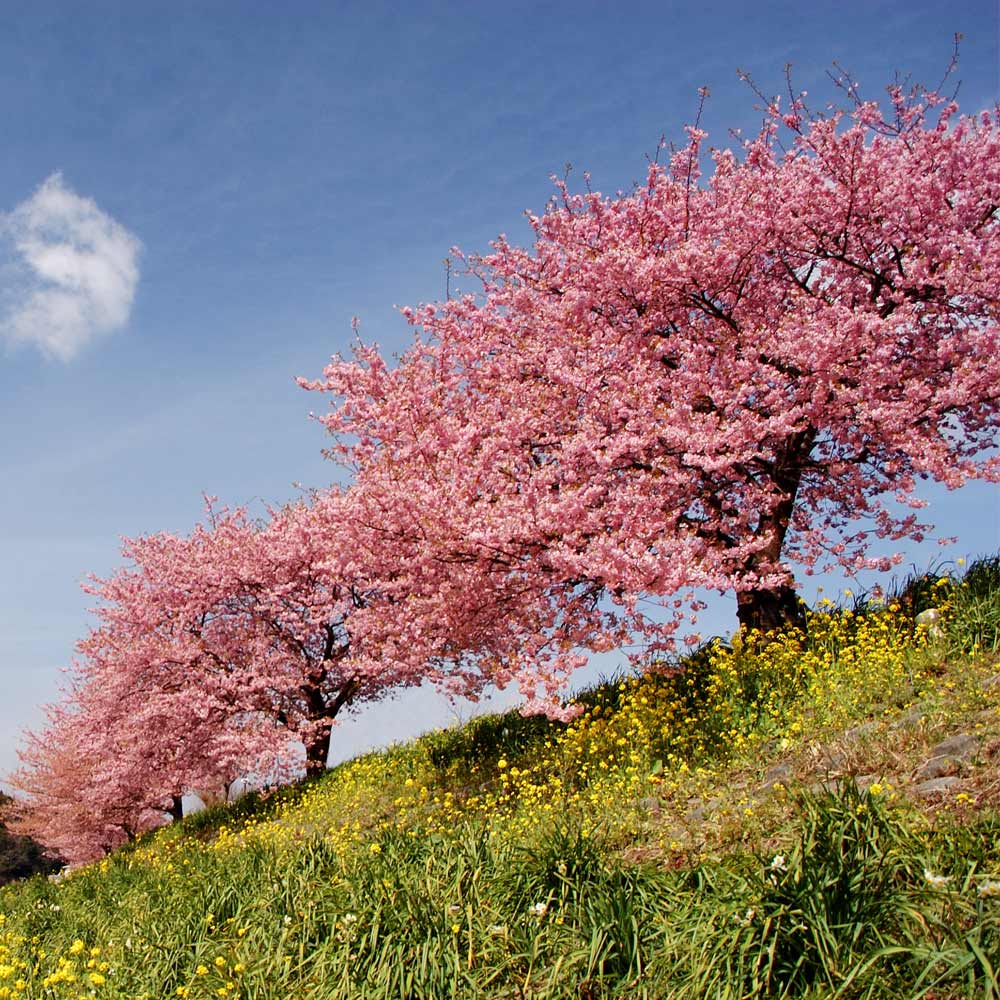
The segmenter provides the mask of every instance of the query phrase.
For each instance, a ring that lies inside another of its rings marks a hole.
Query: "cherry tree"
[[[244,510],[211,512],[209,520],[186,537],[158,534],[126,541],[123,552],[129,564],[109,579],[92,582],[91,591],[102,600],[96,611],[102,623],[78,646],[83,659],[78,670],[89,686],[107,688],[104,679],[118,675],[140,705],[140,714],[162,719],[150,727],[153,738],[195,748],[193,759],[180,763],[187,789],[213,784],[212,773],[225,783],[253,765],[268,772],[286,767],[290,743],[305,745],[307,770],[325,767],[332,721],[343,706],[368,694],[347,661],[351,646],[345,628],[349,609],[362,598],[349,584],[316,575],[314,546],[299,525],[308,508],[301,506],[277,511],[263,524],[254,523]],[[191,740],[194,731],[205,731],[205,739]]]
[[[38,734],[28,733],[21,767],[11,781],[25,796],[19,808],[21,827],[67,857],[93,856],[128,839],[153,821],[181,815],[182,795],[199,789],[226,786],[238,776],[253,774],[273,780],[288,776],[297,770],[296,747],[305,744],[311,770],[324,764],[330,729],[321,715],[337,713],[321,696],[319,671],[287,620],[299,610],[289,589],[280,596],[267,588],[280,561],[269,549],[275,537],[238,511],[215,514],[185,538],[163,533],[124,541],[127,565],[106,580],[93,579],[86,588],[102,602],[94,609],[100,623],[78,644],[79,659],[71,672],[71,686],[62,702],[50,709],[49,725]]]
[[[431,681],[450,694],[473,695],[501,675],[484,671],[475,656],[486,644],[482,636],[513,606],[508,598],[486,600],[488,589],[465,575],[460,585],[477,599],[470,603],[446,602],[452,616],[430,627],[420,624],[460,580],[450,569],[432,581],[424,572],[419,593],[407,564],[417,561],[365,525],[385,512],[363,507],[359,494],[326,491],[253,522],[244,510],[210,512],[209,520],[185,537],[162,533],[124,541],[125,566],[106,580],[92,579],[86,588],[98,599],[98,623],[80,643],[66,698],[50,710],[50,726],[29,735],[14,784],[26,797],[20,810],[22,828],[67,856],[81,857],[118,844],[169,815],[179,817],[183,794],[227,786],[235,777],[249,775],[282,781],[302,772],[315,773],[326,766],[333,727],[338,714],[405,687]],[[454,615],[464,607],[461,630]]]
[[[10,778],[10,785],[21,795],[9,804],[4,821],[10,830],[31,836],[53,854],[75,864],[90,861],[127,842],[137,834],[162,823],[171,801],[144,783],[147,772],[125,767],[105,753],[95,754],[89,719],[79,707],[66,702],[48,708],[48,726],[38,733],[26,733],[20,754],[22,765]]]
[[[863,100],[849,81],[850,109],[813,114],[801,95],[768,103],[762,132],[733,150],[712,150],[712,175],[701,176],[705,133],[696,127],[667,166],[651,165],[645,185],[628,194],[571,193],[563,182],[545,214],[529,217],[535,243],[524,250],[499,237],[487,255],[463,258],[481,293],[402,311],[416,332],[414,346],[391,368],[374,347],[359,346],[353,361],[334,358],[320,380],[301,384],[337,397],[323,420],[340,442],[333,451],[357,472],[356,489],[382,495],[388,534],[425,540],[424,565],[485,566],[480,575],[506,577],[498,592],[531,592],[534,616],[544,624],[544,607],[569,609],[568,620],[551,611],[544,642],[587,645],[587,629],[603,645],[625,625],[663,643],[685,615],[694,587],[736,591],[740,624],[765,630],[801,620],[792,567],[887,568],[893,558],[872,555],[873,540],[920,539],[918,483],[929,478],[954,489],[971,478],[998,480],[996,437],[1000,416],[1000,231],[1000,140],[995,112],[959,118],[957,105],[925,90],[889,89],[887,106]],[[642,611],[644,599],[660,605],[655,616]]]

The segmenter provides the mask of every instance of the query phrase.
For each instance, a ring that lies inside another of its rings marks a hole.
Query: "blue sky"
[[[289,500],[299,484],[321,487],[338,473],[320,454],[325,438],[307,414],[324,402],[295,388],[293,376],[318,374],[329,355],[350,346],[352,315],[360,316],[363,334],[391,351],[405,348],[410,334],[392,307],[444,297],[443,259],[452,245],[481,250],[499,232],[527,241],[524,209],[542,209],[567,161],[608,193],[640,179],[661,134],[680,140],[703,84],[712,92],[703,120],[715,144],[726,144],[728,127],[755,128],[754,98],[735,75],[741,66],[769,93],[782,89],[785,63],[812,97],[827,92],[826,70],[838,60],[874,95],[900,70],[935,84],[950,58],[953,33],[964,32],[959,71],[962,109],[977,110],[998,99],[998,10],[996,2],[694,4],[637,0],[633,4],[325,3],[41,3],[16,9],[0,37],[0,421],[0,774],[14,766],[18,733],[54,695],[89,620],[79,582],[88,572],[107,573],[118,564],[119,536],[162,530],[187,531],[201,515],[203,491],[233,504]],[[1000,548],[997,490],[977,487],[946,496],[933,491],[932,518],[956,546],[906,550],[908,563]],[[466,715],[424,692],[376,710],[334,735],[337,757]],[[731,609],[722,603],[705,627],[727,629]]]

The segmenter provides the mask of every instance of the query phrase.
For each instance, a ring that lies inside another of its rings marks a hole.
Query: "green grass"
[[[888,998],[997,997],[996,971],[1000,963],[1000,815],[991,756],[1000,743],[1000,690],[986,682],[997,672],[1000,559],[975,562],[961,581],[935,573],[911,580],[885,604],[862,600],[847,611],[829,606],[811,618],[809,636],[787,636],[763,650],[753,644],[718,645],[641,678],[619,678],[582,695],[586,716],[570,725],[508,714],[481,719],[339,766],[317,780],[194,815],[56,883],[41,877],[0,889],[0,998],[194,998],[430,1000],[434,998]],[[913,770],[941,738],[958,731],[977,733],[982,747],[945,796],[924,800],[911,791]],[[912,620],[925,607],[941,607],[945,631],[931,637]],[[818,762],[841,750],[833,791],[823,786],[831,766]],[[764,789],[764,777],[777,764],[783,782]]]

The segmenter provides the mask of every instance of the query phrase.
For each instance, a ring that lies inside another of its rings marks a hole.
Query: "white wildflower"
[[[952,881],[952,877],[934,874],[929,870],[925,868],[923,874],[925,880],[933,889],[941,889],[945,887]]]
[[[980,898],[989,898],[1000,897],[1000,881],[988,880],[979,884],[977,888],[977,893]]]

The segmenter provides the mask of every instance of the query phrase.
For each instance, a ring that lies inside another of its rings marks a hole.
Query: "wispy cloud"
[[[32,344],[48,356],[67,362],[92,340],[126,325],[139,279],[138,259],[141,242],[118,222],[101,210],[93,200],[79,195],[66,185],[58,172],[49,177],[33,195],[0,220],[0,227],[12,257],[1,279],[6,310],[0,321],[0,333],[10,344]]]

